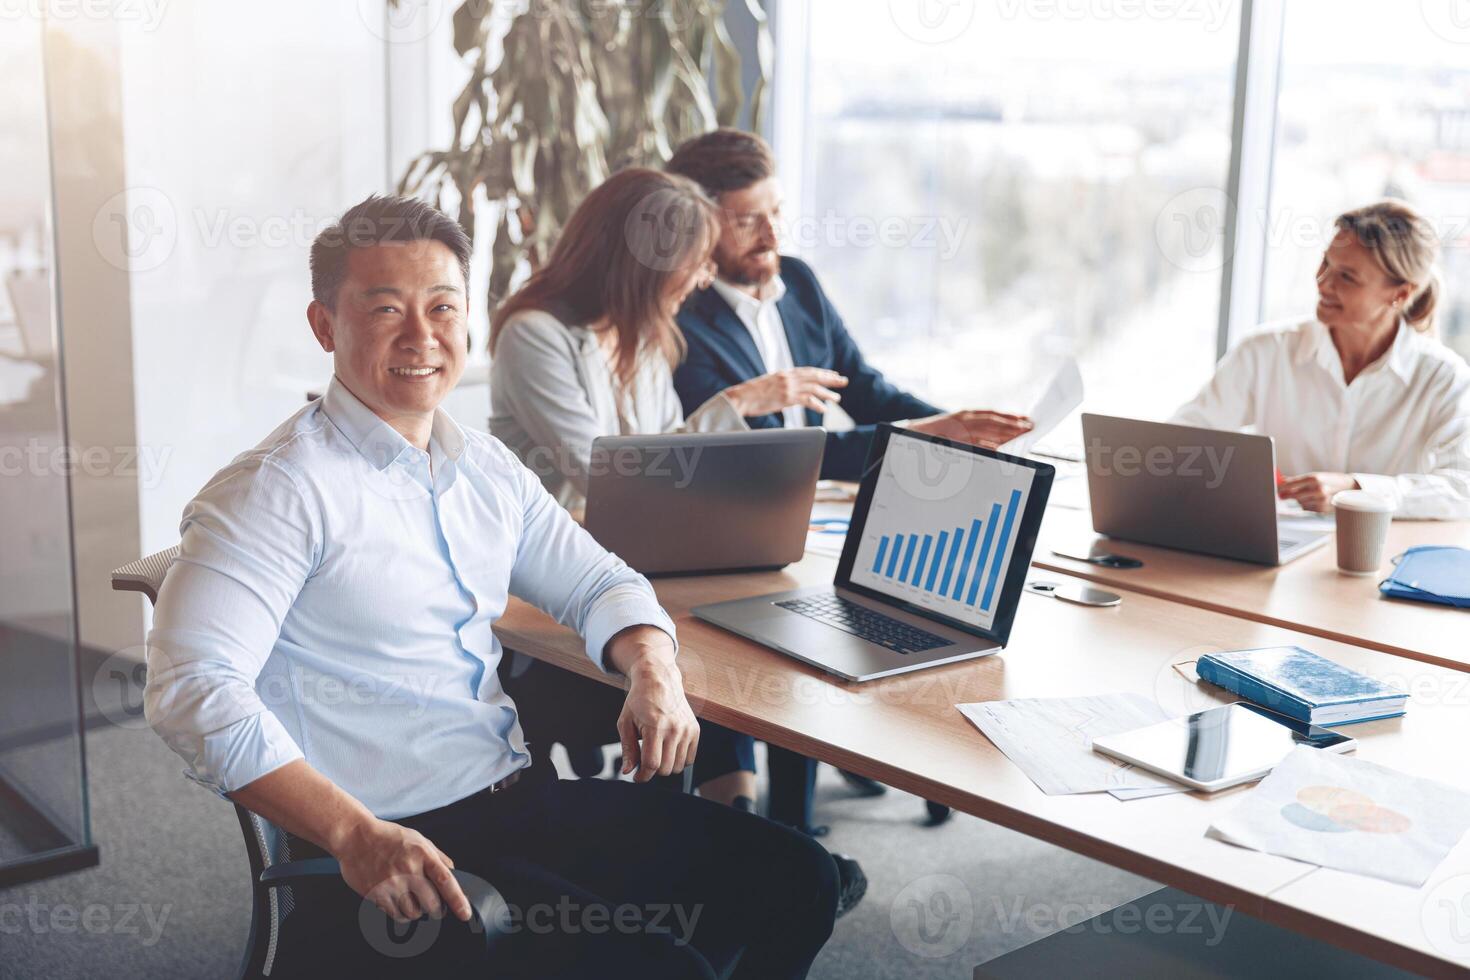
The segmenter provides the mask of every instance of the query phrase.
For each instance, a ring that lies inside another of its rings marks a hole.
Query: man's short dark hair
[[[665,167],[666,171],[686,177],[696,182],[713,198],[725,192],[741,190],[775,175],[775,159],[769,144],[756,134],[731,128],[721,128],[685,142],[677,149]]]
[[[441,242],[455,255],[468,288],[472,242],[458,223],[438,209],[418,199],[398,196],[380,196],[375,193],[344,213],[338,221],[318,234],[311,247],[310,266],[314,299],[334,309],[338,291],[346,276],[348,257],[353,250],[390,242],[406,242],[429,240]]]

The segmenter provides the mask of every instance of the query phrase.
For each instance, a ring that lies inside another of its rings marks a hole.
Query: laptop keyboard
[[[779,607],[808,617],[827,625],[904,655],[930,650],[949,645],[952,641],[917,628],[834,594],[827,594],[805,598],[788,600],[775,603]]]

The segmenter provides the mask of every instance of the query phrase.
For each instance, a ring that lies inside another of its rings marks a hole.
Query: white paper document
[[[849,527],[851,512],[850,505],[818,500],[813,507],[807,537],[805,551],[809,554],[815,553],[833,557],[840,557]]]
[[[1206,835],[1247,848],[1416,887],[1422,885],[1470,826],[1470,793],[1442,783],[1416,777],[1351,757],[1299,746],[1234,808],[1212,824]]]
[[[1188,788],[1159,778],[1091,750],[1092,738],[1133,730],[1158,723],[1168,717],[1158,705],[1139,694],[1129,693],[1069,698],[1024,699],[963,704],[955,706],[1048,795],[1097,792],[1128,789],[1184,790]]]
[[[1027,414],[1034,426],[1032,430],[1002,446],[1001,450],[1012,455],[1022,455],[1054,429],[1075,409],[1082,404],[1084,394],[1083,381],[1076,359],[1069,357],[1062,363],[1039,399]]]

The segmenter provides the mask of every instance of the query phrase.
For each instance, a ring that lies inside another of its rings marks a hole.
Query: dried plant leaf
[[[545,257],[577,203],[613,169],[632,165],[661,166],[677,144],[717,125],[736,124],[743,107],[740,58],[722,22],[727,0],[693,0],[650,7],[647,0],[598,0],[594,3],[537,2],[514,17],[501,41],[502,59],[494,69],[486,68],[494,0],[465,0],[453,14],[454,50],[463,58],[478,52],[470,79],[451,105],[454,134],[451,146],[421,154],[410,162],[398,184],[402,192],[420,194],[447,207],[452,195],[462,224],[473,234],[477,207],[490,206],[495,233],[491,250],[488,303],[492,313],[525,261],[535,267]],[[751,108],[753,128],[760,128],[772,57],[768,23],[758,0],[744,0],[758,24],[759,73]]]

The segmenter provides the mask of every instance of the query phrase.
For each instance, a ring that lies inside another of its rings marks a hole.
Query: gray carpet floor
[[[237,823],[230,806],[180,776],[180,762],[149,730],[102,723],[87,733],[93,833],[102,855],[99,867],[0,891],[0,977],[33,979],[69,977],[235,977],[239,968],[248,922],[247,864]],[[962,814],[940,827],[925,827],[922,801],[894,790],[877,799],[856,799],[833,769],[823,766],[818,787],[817,818],[833,828],[826,845],[861,860],[871,884],[864,902],[841,920],[813,970],[815,980],[866,978],[969,978],[975,965],[1158,887],[1142,879]]]

